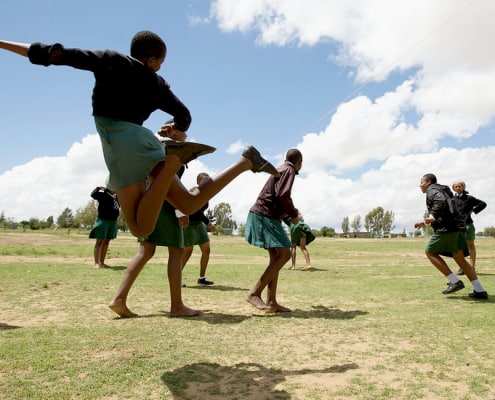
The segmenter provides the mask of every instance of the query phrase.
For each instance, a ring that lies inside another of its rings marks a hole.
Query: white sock
[[[460,281],[460,280],[454,273],[450,273],[447,277],[447,278],[449,281],[449,282],[454,284]]]
[[[485,290],[481,284],[479,280],[480,279],[476,279],[472,281],[471,282],[475,291],[478,292],[484,292]]]

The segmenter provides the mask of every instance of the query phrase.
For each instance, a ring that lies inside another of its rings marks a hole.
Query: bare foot
[[[175,308],[170,310],[170,317],[193,317],[198,315],[201,314],[201,311],[192,309],[184,305],[180,306],[182,307]]]
[[[138,314],[136,314],[129,310],[125,303],[125,301],[121,299],[118,299],[113,301],[109,304],[109,308],[121,317],[124,318],[133,318],[138,316]]]
[[[258,309],[262,310],[266,310],[268,307],[259,296],[254,296],[256,295],[249,294],[245,301],[249,302],[252,305]]]
[[[291,266],[287,269],[291,270],[295,270],[296,269],[295,266]]]
[[[101,268],[103,267],[99,264],[97,262],[96,264],[95,262],[94,268],[98,269]]]
[[[312,269],[312,268],[311,266],[307,266],[299,270],[302,271],[308,271]]]
[[[292,310],[277,303],[273,303],[269,305],[268,305],[266,309],[264,311],[267,313],[274,313],[287,312],[291,312]]]

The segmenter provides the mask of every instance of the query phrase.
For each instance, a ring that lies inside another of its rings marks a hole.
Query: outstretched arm
[[[28,50],[30,46],[30,44],[12,42],[1,40],[0,41],[0,48],[3,49],[13,52],[26,57],[28,56]]]

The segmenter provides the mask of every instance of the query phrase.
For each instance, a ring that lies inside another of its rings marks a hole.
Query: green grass
[[[471,301],[466,294],[472,289],[464,277],[467,289],[450,296],[440,294],[446,281],[426,260],[423,251],[427,239],[337,239],[319,238],[308,247],[315,270],[308,272],[281,270],[278,295],[281,303],[292,308],[293,313],[268,315],[253,308],[245,300],[247,292],[264,270],[267,260],[266,251],[250,246],[241,238],[213,237],[208,277],[215,281],[215,286],[204,288],[196,285],[199,255],[197,248],[185,271],[183,297],[186,305],[205,311],[198,318],[168,318],[169,299],[166,275],[166,249],[158,248],[156,256],[142,272],[129,296],[129,307],[142,317],[134,319],[116,319],[107,306],[121,280],[125,266],[138,249],[135,239],[124,234],[111,243],[107,260],[112,269],[92,269],[92,242],[84,232],[0,232],[0,399],[296,399],[495,399],[495,338],[494,299],[483,302]],[[494,239],[477,239],[478,269],[483,284],[495,297]],[[303,267],[303,256],[298,252],[298,265]]]

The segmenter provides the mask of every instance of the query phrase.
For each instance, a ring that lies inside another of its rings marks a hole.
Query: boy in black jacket
[[[426,194],[426,203],[429,214],[424,220],[416,223],[415,228],[421,228],[430,224],[434,231],[425,250],[427,258],[449,281],[447,288],[441,292],[446,295],[464,289],[464,284],[451,270],[441,255],[452,256],[457,264],[464,272],[473,285],[474,291],[468,295],[472,298],[484,300],[488,299],[488,294],[481,284],[474,270],[464,257],[464,252],[467,248],[465,236],[465,223],[462,216],[455,206],[452,200],[452,193],[449,187],[438,184],[436,176],[432,174],[426,174],[421,178],[420,187],[421,191]]]

